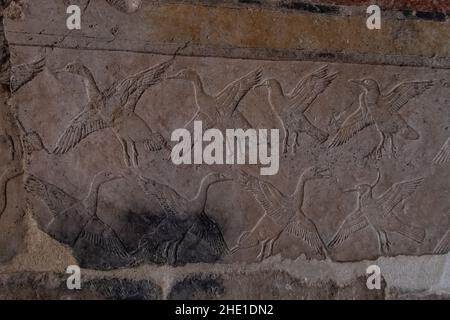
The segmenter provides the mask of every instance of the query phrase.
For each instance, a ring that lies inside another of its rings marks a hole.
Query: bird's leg
[[[385,146],[386,138],[383,132],[379,132],[381,133],[381,139],[379,143],[367,156],[369,158],[377,160],[381,159],[382,155],[382,150],[383,150]]]
[[[380,231],[380,235],[382,240],[383,249],[384,253],[388,253],[390,250],[390,246],[391,244],[387,236],[386,232],[382,231]]]
[[[172,256],[171,254],[172,259],[171,259],[172,261],[171,265],[176,265],[178,255],[178,251],[180,243],[183,241],[184,237],[178,240],[175,240],[174,243],[172,251]]]
[[[283,154],[284,154],[288,153],[289,141],[289,130],[285,129],[285,133],[283,143]]]
[[[7,135],[7,139],[9,146],[10,159],[12,162],[15,158],[15,147],[13,139],[10,135]]]
[[[138,168],[139,165],[138,161],[139,153],[138,153],[135,141],[131,140],[130,142],[132,149],[132,153],[133,157],[132,158],[133,162],[133,166],[136,168]]]
[[[297,147],[299,147],[299,143],[298,141],[299,137],[299,133],[298,131],[294,131],[293,135],[294,139],[293,137],[292,150],[292,154],[295,154],[297,151]]]
[[[394,142],[394,138],[392,134],[389,135],[390,140],[391,152],[392,157],[395,159],[397,158],[397,149]]]
[[[127,167],[131,167],[131,165],[130,154],[129,156],[127,141],[124,139],[120,139],[120,141],[122,146],[124,159]]]
[[[276,239],[270,239],[268,245],[268,251],[264,258],[264,259],[269,257],[271,256],[273,252],[273,248],[275,240]]]
[[[262,239],[261,246],[261,250],[259,254],[258,254],[256,258],[261,262],[264,258],[264,254],[266,250],[264,249],[266,249],[266,245],[268,241],[268,239],[264,239],[263,241]]]
[[[383,246],[380,232],[377,230],[375,230],[376,232],[377,237],[378,241],[379,253],[382,254],[384,253],[384,248]]]

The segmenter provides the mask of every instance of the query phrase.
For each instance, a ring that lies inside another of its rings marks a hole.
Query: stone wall
[[[360,1],[184,1],[41,1],[1,1],[0,170],[0,298],[53,299],[349,299],[447,298],[450,290],[450,222],[449,213],[450,119],[450,67],[448,5],[442,1],[382,1],[382,30],[367,30],[367,3]],[[262,164],[174,164],[170,156],[176,145],[170,138],[175,129],[192,129],[195,120],[209,128],[236,129],[280,130],[279,148],[273,139],[268,151],[279,152],[279,169],[275,175],[261,175]],[[67,30],[67,5],[76,3],[81,9],[81,30]],[[68,290],[66,268],[71,265],[81,266],[82,290]],[[381,268],[381,289],[368,289],[366,269],[370,264]]]

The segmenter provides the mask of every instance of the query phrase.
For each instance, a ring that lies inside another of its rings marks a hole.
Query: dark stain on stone
[[[415,18],[425,20],[444,22],[448,19],[449,15],[448,13],[438,12],[424,12],[418,11],[418,12],[410,10],[402,10],[403,15],[407,18]]]
[[[335,6],[327,5],[313,4],[301,2],[284,2],[284,1],[279,4],[280,9],[281,8],[293,10],[305,11],[315,13],[321,13],[336,14],[340,12],[340,11],[339,7]]]
[[[224,287],[223,280],[219,275],[209,274],[194,274],[188,276],[182,280],[176,283],[172,288],[168,296],[168,300],[183,300],[206,299],[218,299],[223,295],[225,291]]]

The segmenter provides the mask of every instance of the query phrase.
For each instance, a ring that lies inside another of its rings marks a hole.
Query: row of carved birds
[[[263,86],[267,88],[269,104],[281,122],[284,131],[283,140],[283,152],[287,153],[289,146],[294,154],[299,146],[299,135],[305,133],[321,144],[328,140],[329,134],[312,123],[306,113],[313,103],[331,84],[336,79],[337,73],[331,73],[326,65],[303,77],[289,94],[285,93],[279,81],[275,79],[262,80],[262,69],[257,69],[229,84],[216,94],[211,94],[206,91],[203,80],[197,72],[186,68],[171,76],[164,76],[174,59],[169,60],[114,83],[105,90],[100,91],[91,71],[81,63],[70,63],[57,72],[68,72],[82,77],[89,101],[82,112],[74,118],[61,136],[52,152],[56,154],[66,153],[91,134],[102,129],[111,128],[122,146],[126,165],[138,167],[138,155],[136,144],[142,142],[148,151],[158,151],[164,149],[170,154],[170,144],[158,133],[154,132],[148,125],[135,111],[137,103],[147,89],[165,79],[175,79],[189,81],[193,84],[195,100],[197,110],[192,118],[186,123],[185,128],[192,129],[192,125],[195,120],[203,121],[204,128],[217,128],[223,130],[227,128],[238,128],[247,129],[253,126],[239,109],[239,104],[251,89]],[[380,135],[380,141],[368,156],[378,159],[386,152],[390,156],[396,156],[395,135],[408,140],[416,140],[420,137],[419,133],[406,122],[399,112],[403,106],[435,85],[433,81],[416,81],[400,83],[384,94],[376,81],[372,79],[349,80],[362,88],[357,109],[345,119],[329,144],[330,148],[341,146],[349,141],[361,131],[371,126],[375,126]],[[43,67],[41,59],[32,64],[19,66],[12,70],[11,85],[13,91],[32,79]],[[434,159],[438,164],[450,160],[450,138]],[[21,80],[13,81],[14,77]]]
[[[149,235],[144,235],[136,248],[127,248],[113,228],[102,221],[97,214],[97,205],[99,193],[101,186],[114,180],[127,178],[129,174],[136,180],[146,195],[156,199],[164,215],[160,226],[167,223],[176,225],[177,232],[164,235],[165,239],[163,253],[166,262],[175,265],[177,261],[179,245],[188,234],[207,242],[216,255],[221,255],[227,252],[228,248],[219,227],[205,212],[208,191],[213,184],[231,180],[222,174],[218,173],[210,173],[203,178],[197,192],[191,199],[181,195],[172,187],[138,175],[132,172],[127,172],[123,174],[114,174],[107,170],[96,175],[92,180],[89,192],[84,199],[80,200],[73,197],[60,188],[33,175],[28,175],[25,180],[25,187],[26,191],[47,205],[53,216],[51,220],[45,227],[45,231],[57,240],[74,248],[82,247],[81,243],[85,241],[91,246],[99,249],[104,253],[112,255],[118,258],[133,260],[139,259],[141,254],[154,244],[149,243]]]
[[[375,196],[373,191],[380,181],[381,176],[379,171],[376,181],[370,184],[364,183],[344,192],[355,192],[357,196],[356,207],[343,221],[332,238],[326,243],[321,236],[315,223],[303,210],[306,183],[314,179],[329,179],[333,177],[328,169],[314,166],[303,171],[292,194],[285,195],[275,186],[243,171],[240,173],[239,182],[245,190],[249,191],[265,212],[251,229],[242,233],[235,246],[229,250],[220,228],[205,212],[209,188],[216,183],[234,180],[220,173],[210,173],[203,178],[194,197],[190,198],[181,195],[172,187],[141,176],[132,175],[147,196],[155,199],[164,215],[161,224],[156,228],[169,226],[176,227],[176,232],[166,232],[162,240],[164,258],[167,263],[176,265],[180,245],[188,234],[206,242],[218,256],[229,252],[233,254],[237,251],[259,246],[260,252],[257,257],[262,260],[272,255],[274,245],[283,233],[299,238],[317,252],[328,257],[329,250],[341,245],[355,233],[369,227],[377,234],[380,252],[389,253],[391,245],[387,233],[396,233],[420,244],[425,239],[425,230],[409,223],[399,217],[400,210],[404,210],[406,202],[422,184],[422,178],[395,183],[380,196]],[[124,178],[124,175],[115,175],[110,172],[101,172],[94,177],[88,195],[82,200],[76,199],[54,185],[31,175],[25,179],[25,189],[31,194],[44,202],[53,214],[53,218],[46,227],[46,232],[63,243],[76,247],[78,241],[85,241],[109,254],[122,258],[136,258],[154,245],[155,239],[151,236],[158,230],[153,230],[151,234],[142,237],[137,247],[127,248],[115,231],[97,217],[97,204],[100,187],[107,182]],[[450,249],[450,233],[447,233],[435,248],[435,253],[443,253]]]
[[[379,248],[382,253],[388,253],[391,245],[387,233],[397,233],[417,243],[422,243],[425,237],[425,230],[419,227],[414,226],[400,219],[398,215],[403,208],[407,200],[423,182],[422,178],[396,183],[378,197],[373,194],[373,190],[381,179],[380,171],[375,182],[371,184],[361,183],[355,188],[343,192],[355,192],[357,196],[357,204],[355,210],[346,217],[330,241],[325,243],[312,219],[307,216],[302,208],[305,195],[305,184],[312,179],[332,178],[329,170],[316,167],[311,167],[303,172],[299,177],[295,191],[291,194],[286,195],[273,185],[247,173],[243,172],[240,181],[242,186],[252,194],[255,199],[263,209],[264,213],[251,230],[245,231],[239,238],[235,247],[230,250],[234,253],[240,250],[260,246],[260,252],[257,257],[262,260],[270,256],[275,243],[284,232],[300,239],[318,253],[327,256],[330,249],[334,248],[340,245],[356,232],[370,227],[377,234]],[[438,250],[446,244],[449,250],[450,236],[449,232],[435,249]]]

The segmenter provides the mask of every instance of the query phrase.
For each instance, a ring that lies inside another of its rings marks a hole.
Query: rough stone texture
[[[450,114],[448,20],[412,18],[403,11],[386,11],[381,32],[365,29],[365,7],[355,1],[335,2],[339,10],[321,13],[294,2],[265,1],[250,4],[233,1],[191,1],[143,2],[140,7],[113,7],[114,1],[79,1],[83,18],[80,32],[65,29],[66,3],[54,0],[41,1],[40,6],[24,1],[1,1],[3,23],[0,27],[1,58],[0,181],[0,298],[61,299],[393,299],[448,298],[450,287],[450,231],[449,206]],[[235,128],[281,129],[279,173],[273,176],[260,176],[260,165],[175,165],[169,160],[171,131],[187,126],[200,107],[203,123],[220,129]],[[231,96],[235,91],[223,91],[224,113],[214,120],[209,110],[214,96],[231,84],[241,84],[242,96]],[[65,267],[76,264],[82,267],[82,291],[69,291],[65,285]],[[370,291],[366,286],[366,268],[373,263],[382,269],[382,289]],[[385,8],[447,11],[445,4],[431,7],[417,3],[392,7],[387,1]],[[297,105],[292,110],[281,94],[291,92]],[[237,109],[228,116],[226,106]],[[358,84],[350,79],[367,79]]]

